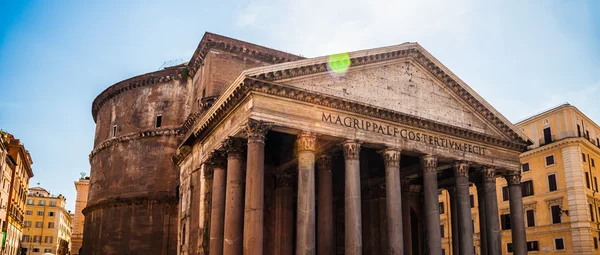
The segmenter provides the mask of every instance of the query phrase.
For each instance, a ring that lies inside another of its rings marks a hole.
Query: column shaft
[[[479,225],[480,233],[479,231],[480,237],[480,249],[482,255],[488,255],[487,235],[488,229],[486,225],[486,200],[484,186],[484,182],[482,179],[477,185],[478,203]]]
[[[242,170],[242,156],[241,145],[235,140],[230,139],[228,142],[231,148],[228,152],[228,158],[226,178],[226,188],[225,213],[224,231],[223,254],[228,255],[234,255],[241,254],[243,246],[242,240],[243,232],[243,227],[244,189],[243,191],[244,173]]]
[[[294,241],[293,230],[294,226],[293,215],[294,206],[293,199],[293,189],[291,185],[292,177],[289,173],[278,173],[276,176],[277,179],[275,191],[275,233],[274,248],[275,250],[273,254],[284,255],[289,255],[293,254],[293,239]]]
[[[298,191],[297,214],[297,237],[296,254],[316,254],[315,225],[315,153],[317,140],[315,135],[307,132],[302,132],[298,137],[296,142],[298,151]]]
[[[495,177],[495,170],[487,167],[484,171],[484,186],[485,202],[486,224],[485,222],[487,242],[488,255],[501,255],[502,253],[501,233],[499,221]]]
[[[263,241],[264,235],[263,231],[264,217],[264,159],[265,135],[270,126],[260,121],[249,120],[246,129],[248,136],[247,165],[245,201],[243,240],[243,250],[244,254],[263,254]]]
[[[214,165],[213,172],[212,200],[211,205],[210,239],[209,246],[209,250],[211,254],[219,255],[223,254],[224,221],[225,213],[226,180],[226,172],[224,168],[224,157],[215,158],[218,156],[213,156],[218,162]]]
[[[468,176],[469,164],[464,162],[457,162],[454,167],[455,179],[455,189],[457,201],[459,234],[459,249],[461,255],[474,255],[473,228],[470,203],[469,184]]]
[[[402,218],[402,201],[401,194],[400,171],[400,158],[401,154],[399,150],[393,149],[387,149],[381,152],[380,152],[384,158],[386,181],[386,186],[385,190],[386,194],[386,205],[387,227],[387,235],[388,241],[387,254],[404,254]]]
[[[318,237],[317,254],[322,255],[328,255],[333,254],[335,250],[334,231],[333,202],[332,171],[332,158],[328,155],[319,156],[318,165],[318,209],[318,222],[317,229]]]
[[[459,217],[458,213],[456,197],[456,193],[454,189],[455,188],[449,188],[448,190],[450,198],[451,221],[452,241],[452,255],[459,255],[460,251],[459,246],[460,246],[459,239],[460,233],[459,235],[458,218]]]
[[[343,143],[345,162],[345,200],[344,204],[345,208],[345,254],[352,255],[362,254],[362,246],[361,205],[360,167],[359,157],[360,153],[360,142],[349,140]]]
[[[507,179],[509,188],[510,202],[510,206],[511,224],[514,255],[523,255],[527,254],[526,243],[526,235],[525,230],[522,197],[521,178],[520,174],[510,174]]]
[[[442,255],[440,221],[439,208],[438,191],[437,168],[437,156],[431,155],[427,155],[420,158],[423,169],[424,206],[426,231],[426,247],[429,255]]]
[[[402,188],[401,192],[402,202],[402,213],[403,239],[403,247],[406,254],[410,254],[412,251],[412,241],[411,230],[412,228],[410,220],[410,203],[409,199],[410,187],[410,183],[409,179],[402,179]]]

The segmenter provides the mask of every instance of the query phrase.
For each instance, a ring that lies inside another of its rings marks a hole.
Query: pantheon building
[[[92,112],[96,125],[95,147],[90,155],[91,175],[88,205],[84,210],[85,224],[82,254],[432,254],[476,254],[475,244],[482,248],[477,254],[501,255],[496,179],[505,177],[509,187],[513,250],[516,255],[527,254],[522,198],[519,156],[531,143],[526,136],[464,82],[416,42],[313,58],[307,58],[206,32],[189,62],[131,78],[110,86],[94,100]],[[443,188],[451,193],[452,250],[442,250],[438,193]],[[477,185],[480,199],[480,233],[473,233],[469,188]]]

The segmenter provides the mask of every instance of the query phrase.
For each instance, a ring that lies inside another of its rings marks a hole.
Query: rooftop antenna
[[[87,173],[85,172],[80,172],[81,178],[82,179],[84,179],[86,177]]]
[[[162,70],[167,68],[179,65],[185,62],[184,61],[183,59],[174,59],[176,60],[172,60],[166,61],[160,66],[158,70]]]

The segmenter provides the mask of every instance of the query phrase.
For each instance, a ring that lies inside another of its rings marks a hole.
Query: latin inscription
[[[479,155],[485,155],[487,149],[481,146],[455,141],[450,139],[434,136],[403,128],[396,127],[366,120],[350,117],[337,116],[330,114],[322,113],[322,121],[343,126],[345,127],[377,133],[394,137],[400,137],[407,140],[425,143],[426,144],[462,151]]]

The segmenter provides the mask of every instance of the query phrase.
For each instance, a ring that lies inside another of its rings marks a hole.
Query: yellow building
[[[4,254],[10,255],[14,255],[18,253],[20,245],[19,245],[22,235],[23,220],[24,216],[25,201],[30,178],[33,177],[33,174],[31,166],[33,162],[29,153],[19,139],[15,139],[13,135],[7,133],[8,149],[8,155],[13,159],[14,167],[10,173],[10,183],[6,187],[8,191],[7,219],[5,223],[2,227],[4,232],[6,232],[5,244],[3,250]]]
[[[599,246],[600,230],[600,198],[598,182],[600,175],[600,151],[600,127],[575,107],[569,104],[564,104],[518,122],[514,125],[521,129],[533,142],[528,151],[520,155],[522,166],[522,188],[527,238],[528,251],[549,254],[600,254]],[[496,186],[502,236],[502,254],[512,254],[508,194],[506,179],[497,178]],[[443,189],[440,193],[441,226],[444,237],[442,241],[445,254],[452,254],[452,235],[449,192]],[[481,254],[479,238],[479,216],[476,185],[472,185],[470,190],[476,254]]]
[[[66,199],[63,195],[53,196],[45,189],[38,187],[28,189],[27,201],[24,225],[25,229],[22,240],[21,246],[23,251],[30,255],[43,254],[48,253],[60,255],[65,255],[70,253],[69,249],[71,240],[71,227],[72,219],[69,212],[65,209],[66,203]]]
[[[82,176],[78,181],[74,182],[77,193],[75,208],[75,212],[73,218],[73,227],[71,241],[72,239],[72,248],[71,250],[73,255],[79,255],[79,250],[82,246],[83,237],[84,221],[84,216],[82,212],[83,208],[85,208],[87,204],[87,200],[89,187],[89,177]]]

